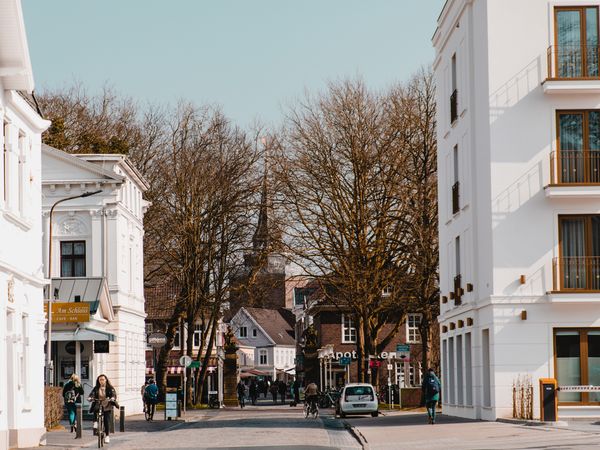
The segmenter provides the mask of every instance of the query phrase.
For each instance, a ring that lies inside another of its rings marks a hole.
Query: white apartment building
[[[439,16],[433,42],[436,52],[434,66],[438,100],[439,230],[440,236],[441,342],[444,412],[452,415],[489,420],[513,415],[513,384],[518,378],[531,377],[534,390],[533,416],[540,418],[539,378],[556,378],[559,386],[600,385],[600,147],[599,0],[448,0]],[[600,416],[600,392],[558,392],[559,418],[578,416]]]
[[[116,388],[120,405],[125,407],[126,414],[141,413],[139,390],[145,379],[145,353],[146,345],[143,270],[143,217],[148,204],[142,196],[149,186],[125,155],[88,154],[72,155],[43,144],[42,149],[42,172],[44,232],[43,251],[46,270],[48,265],[49,211],[57,201],[89,192],[102,191],[90,196],[68,200],[57,205],[52,215],[52,236],[50,297],[56,302],[73,304],[90,305],[90,320],[53,323],[51,336],[55,386],[66,382],[73,372],[80,374],[86,394],[91,390],[98,375],[105,374]],[[84,409],[88,405],[84,395]]]
[[[3,153],[0,159],[0,289],[0,449],[37,446],[44,433],[44,374],[43,347],[44,341],[43,288],[46,282],[42,269],[42,255],[40,245],[42,231],[41,208],[41,179],[40,156],[41,134],[51,123],[41,118],[30,96],[34,87],[32,72],[20,0],[0,0],[0,119],[2,123],[0,130],[0,145]]]

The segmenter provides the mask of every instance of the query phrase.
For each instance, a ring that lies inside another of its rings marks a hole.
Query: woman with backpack
[[[433,368],[429,368],[428,372],[423,381],[422,388],[423,393],[427,410],[428,418],[430,424],[435,424],[436,405],[440,397],[441,383],[439,379],[435,374]]]
[[[82,395],[84,394],[83,386],[81,385],[80,378],[77,374],[73,373],[68,381],[63,388],[63,399],[69,416],[70,430],[72,433],[77,428],[76,419],[76,412],[77,404],[81,402]]]
[[[91,408],[96,416],[96,418],[101,404],[104,409],[104,424],[105,442],[110,443],[109,434],[110,429],[109,425],[112,418],[113,406],[117,406],[116,399],[117,396],[116,391],[109,381],[106,375],[102,374],[97,377],[96,384],[87,399],[93,402]],[[98,424],[95,419],[93,428],[98,429]]]

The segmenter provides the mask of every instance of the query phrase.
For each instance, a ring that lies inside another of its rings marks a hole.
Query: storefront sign
[[[351,358],[349,357],[341,357],[338,362],[339,362],[340,365],[349,365],[351,362]]]
[[[588,385],[574,385],[572,386],[559,386],[558,389],[561,392],[600,392],[600,386]]]
[[[164,346],[167,342],[167,338],[165,334],[161,333],[151,333],[148,337],[148,343],[151,347],[155,348],[159,348]]]
[[[376,356],[371,354],[370,358],[380,360],[402,358],[407,358],[402,361],[408,361],[408,355],[399,355],[395,352],[382,352]],[[349,358],[352,360],[357,360],[358,358],[357,352],[354,349],[353,351],[343,352],[333,352],[332,358],[342,364],[339,360],[342,358]]]
[[[94,353],[109,353],[109,341],[94,341]]]
[[[61,323],[73,323],[90,322],[90,304],[86,302],[52,302],[52,324]],[[44,312],[47,319],[48,303],[44,303]]]
[[[170,418],[177,418],[178,408],[177,396],[177,392],[166,392],[165,395],[165,418],[169,419]]]
[[[396,352],[399,353],[410,353],[410,344],[397,344],[396,347]]]

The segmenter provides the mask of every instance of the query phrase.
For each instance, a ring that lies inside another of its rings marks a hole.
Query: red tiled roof
[[[295,317],[292,312],[284,308],[276,309],[271,309],[248,307],[244,307],[244,310],[253,317],[253,318],[277,345],[295,345],[294,331]]]

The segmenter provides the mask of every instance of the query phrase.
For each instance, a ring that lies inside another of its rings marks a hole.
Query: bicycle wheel
[[[313,411],[313,418],[317,419],[319,414],[319,410],[318,406],[315,405],[315,407]]]
[[[103,416],[102,414],[98,414],[98,448],[100,448],[104,446],[104,421]]]
[[[303,411],[304,409],[304,417],[307,418],[309,417],[310,407],[306,402],[304,405]]]

